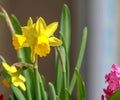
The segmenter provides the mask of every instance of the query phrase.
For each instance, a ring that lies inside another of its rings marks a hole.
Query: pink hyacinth
[[[3,94],[0,94],[0,100],[4,100],[4,98]]]
[[[105,94],[106,95],[102,95],[101,100],[105,100],[104,99],[108,100],[110,96],[118,90],[120,89],[120,67],[118,65],[114,64],[113,63],[111,70],[111,72],[105,75],[105,79],[108,84],[107,88],[105,89],[103,89],[103,90]]]

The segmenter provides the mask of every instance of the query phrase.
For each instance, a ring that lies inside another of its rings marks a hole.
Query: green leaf
[[[75,72],[75,74],[77,78],[77,100],[86,100],[85,90],[85,86],[81,76],[78,69],[76,67]]]
[[[83,31],[82,39],[79,53],[77,61],[75,68],[77,68],[79,71],[82,63],[82,62],[85,50],[87,39],[87,27],[85,27]],[[70,94],[71,94],[75,85],[76,80],[75,73],[74,71],[70,85],[69,92],[70,90]]]
[[[2,70],[1,72],[5,79],[10,83],[11,83],[11,77],[7,72],[6,70]]]
[[[9,97],[9,100],[15,100],[13,96],[11,94]]]
[[[22,34],[21,26],[20,23],[15,15],[11,15],[10,18],[11,21],[13,26],[16,33],[17,34]]]
[[[56,52],[56,67],[57,65],[56,70],[56,85],[55,83],[56,88],[56,92],[59,97],[60,95],[62,90],[63,84],[63,79],[65,79],[66,83],[65,81],[64,83],[68,85],[66,85],[68,88],[69,82],[69,56],[68,58],[69,54],[70,45],[71,35],[71,28],[70,24],[71,26],[70,22],[71,24],[70,19],[71,21],[70,16],[70,12],[68,7],[65,3],[62,9],[61,17],[60,26],[60,37],[63,42],[63,46],[60,47],[60,50],[61,52],[64,65],[64,66],[66,70],[65,74],[66,74],[65,78],[62,77],[64,77],[63,74],[63,70],[61,66],[62,66],[58,55]]]
[[[67,88],[65,90],[65,97],[66,95],[65,100],[72,100],[71,96]]]
[[[110,96],[108,100],[120,100],[120,90],[117,91],[113,94]]]
[[[34,75],[32,70],[28,68],[28,69],[23,72],[24,75],[26,79],[25,86],[26,84],[26,94],[27,98],[26,96],[27,100],[34,100],[35,98],[35,94],[34,90],[35,92],[33,85],[34,87],[34,81],[33,83],[34,77]]]
[[[45,89],[46,85],[46,81],[44,76],[42,75],[41,74],[42,83]]]
[[[50,100],[56,100],[56,94],[55,89],[53,84],[49,82],[48,84],[49,90],[49,92]]]
[[[55,55],[56,59],[56,80],[55,85],[56,93],[59,97],[62,89],[63,81],[63,71],[61,63],[58,55],[57,51],[55,52],[56,56]]]
[[[68,7],[65,3],[62,9],[61,19],[60,24],[60,32],[62,36],[61,37],[63,41],[63,44],[65,47],[67,54],[69,54],[69,52],[71,41],[71,21],[70,12]]]
[[[15,96],[16,96],[17,100],[26,100],[25,97],[19,88],[18,88],[13,85],[11,85],[11,87]]]
[[[5,18],[5,16],[3,12],[0,12],[0,18]]]
[[[83,34],[81,44],[79,53],[76,65],[77,66],[74,68],[78,68],[78,71],[80,69],[83,59],[86,46],[87,38],[87,30],[88,32],[87,27],[85,27],[83,31]]]
[[[65,54],[66,55],[62,54],[64,58],[62,59],[65,59],[64,63],[65,61],[66,73],[66,82],[68,88],[69,86],[69,73],[70,75],[69,71],[70,73],[69,69],[70,70],[69,66],[70,68],[69,63],[69,55],[70,51],[71,37],[71,20],[70,11],[67,5],[65,4],[64,3],[62,10],[61,16],[60,27],[60,37],[63,42],[63,46],[65,50]]]
[[[60,97],[58,96],[56,96],[56,100],[60,100]]]
[[[44,76],[39,75],[39,79],[41,91],[41,96],[42,100],[48,100],[48,96],[46,91],[45,88],[46,87],[45,82],[46,84]]]

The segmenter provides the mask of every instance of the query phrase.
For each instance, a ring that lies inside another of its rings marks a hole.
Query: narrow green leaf
[[[47,92],[45,91],[44,84],[42,83],[40,83],[41,91],[41,96],[42,100],[48,100]]]
[[[87,39],[87,27],[85,27],[83,31],[82,39],[79,53],[77,61],[75,68],[77,68],[79,71],[82,63],[82,62],[85,50]],[[71,94],[75,85],[76,80],[75,73],[74,71],[70,85],[69,92],[70,90],[70,94]]]
[[[75,72],[75,74],[77,78],[77,100],[86,100],[85,89],[84,83],[82,79],[78,69],[76,67]]]
[[[63,42],[63,47],[62,45],[60,49],[61,51],[62,57],[64,64],[64,66],[66,70],[66,76],[65,76],[67,86],[66,84],[67,88],[69,84],[69,59],[68,55],[69,56],[70,43],[71,37],[71,33],[70,35],[71,31],[71,29],[70,22],[71,24],[70,19],[71,21],[70,16],[70,12],[68,7],[65,3],[62,9],[61,17],[60,28],[60,37]],[[56,66],[57,64],[56,71],[56,82],[55,84],[56,88],[56,92],[59,97],[60,95],[62,90],[63,84],[63,77],[62,73],[63,74],[61,66],[61,62],[60,61],[57,52],[56,55]]]
[[[22,34],[21,26],[20,23],[15,15],[11,15],[10,18],[11,21],[13,26],[16,33],[17,34]]]
[[[46,85],[46,81],[44,76],[42,75],[41,74],[42,83],[45,89]]]
[[[11,78],[9,74],[5,71],[7,70],[2,70],[1,72],[5,79],[10,83],[11,82]]]
[[[71,21],[70,12],[68,7],[65,3],[62,9],[61,19],[60,24],[60,32],[62,36],[61,38],[65,38],[61,40],[64,40],[63,43],[65,46],[65,48],[68,55],[69,53],[69,52],[71,41]]]
[[[58,96],[56,96],[56,100],[60,100],[60,97]]]
[[[110,96],[108,100],[120,100],[120,90],[117,91],[113,94]]]
[[[71,96],[67,88],[65,90],[65,97],[66,95],[65,100],[72,100]]]
[[[46,87],[45,82],[46,84],[44,76],[39,75],[39,79],[41,91],[41,96],[42,100],[48,100],[48,96],[46,91],[45,88]]]
[[[59,97],[62,89],[62,84],[63,86],[62,82],[63,84],[63,76],[62,71],[63,73],[62,69],[61,65],[62,67],[60,60],[58,56],[57,51],[55,52],[56,56],[56,80],[55,85],[56,93]]]
[[[66,57],[64,63],[65,61],[66,73],[66,82],[68,88],[69,86],[69,73],[70,75],[69,71],[70,73],[69,69],[70,71],[69,64],[69,55],[70,51],[71,37],[71,20],[70,11],[67,5],[65,4],[64,3],[62,10],[61,16],[60,27],[60,37],[63,42],[63,46],[65,50],[66,54],[65,52],[66,55],[64,56]]]
[[[87,30],[88,32],[87,27],[85,27],[83,31],[83,34],[81,44],[79,53],[76,65],[77,66],[74,68],[78,68],[78,71],[80,69],[83,59],[86,46],[87,38]]]
[[[15,96],[16,96],[17,100],[26,100],[23,94],[19,88],[18,88],[13,85],[11,85],[11,87]]]
[[[61,91],[61,95],[60,96],[62,100],[68,100],[67,97],[69,95],[66,95],[66,87],[67,89],[66,84],[66,72],[63,72],[63,86]]]
[[[0,18],[5,18],[5,16],[3,12],[0,12]]]
[[[26,79],[25,86],[26,84],[26,94],[27,98],[26,96],[27,100],[34,100],[35,98],[35,94],[34,90],[35,92],[33,85],[34,87],[34,81],[33,83],[34,77],[34,75],[32,70],[28,68],[28,69],[23,72],[24,75]]]
[[[56,94],[55,89],[53,84],[49,82],[48,84],[49,90],[49,92],[50,100],[56,100]]]

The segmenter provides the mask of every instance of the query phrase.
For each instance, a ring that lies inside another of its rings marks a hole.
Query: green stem
[[[66,100],[67,96],[66,98],[66,87],[67,89],[66,84],[66,72],[63,72],[63,82],[64,94],[64,100]]]
[[[35,81],[34,80],[35,84],[34,82],[35,87],[35,90],[36,100],[41,100],[41,94],[39,80],[39,73],[37,63],[37,57],[34,64],[34,75],[35,79],[34,77]]]

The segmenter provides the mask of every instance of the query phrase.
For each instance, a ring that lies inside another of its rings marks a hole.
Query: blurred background
[[[71,57],[70,61],[71,65],[71,74],[72,76],[74,66],[76,62],[78,51],[79,53],[79,48],[81,40],[81,36],[83,28],[86,26],[88,27],[88,38],[86,50],[84,60],[80,71],[85,82],[86,86],[87,96],[87,100],[100,100],[103,93],[103,88],[105,88],[106,87],[104,78],[105,74],[109,72],[112,65],[113,64],[115,63],[120,65],[120,56],[119,58],[120,53],[119,38],[120,37],[119,32],[120,21],[119,8],[120,1],[118,0],[1,0],[0,3],[8,12],[10,14],[15,14],[19,20],[22,26],[26,25],[26,22],[30,16],[34,19],[35,19],[40,16],[44,18],[48,24],[55,21],[60,21],[61,10],[64,3],[65,3],[69,6],[71,14],[71,20],[72,24],[71,27],[72,33],[71,42],[72,40],[71,47]],[[0,19],[0,54],[5,57],[9,64],[11,64],[17,61],[16,56],[16,54],[12,45],[11,44],[11,36],[10,31],[7,27],[6,22],[2,19]],[[51,81],[53,82],[55,78],[55,67],[54,60],[51,61],[50,59],[54,59],[54,49],[52,49],[52,53],[46,58],[40,58],[39,61],[39,66],[40,73],[44,75],[49,83],[50,80]],[[0,82],[0,93],[2,93],[7,94],[9,89],[6,89]],[[73,94],[73,100],[75,100],[75,96]],[[56,35],[59,35],[58,32],[56,32]]]

